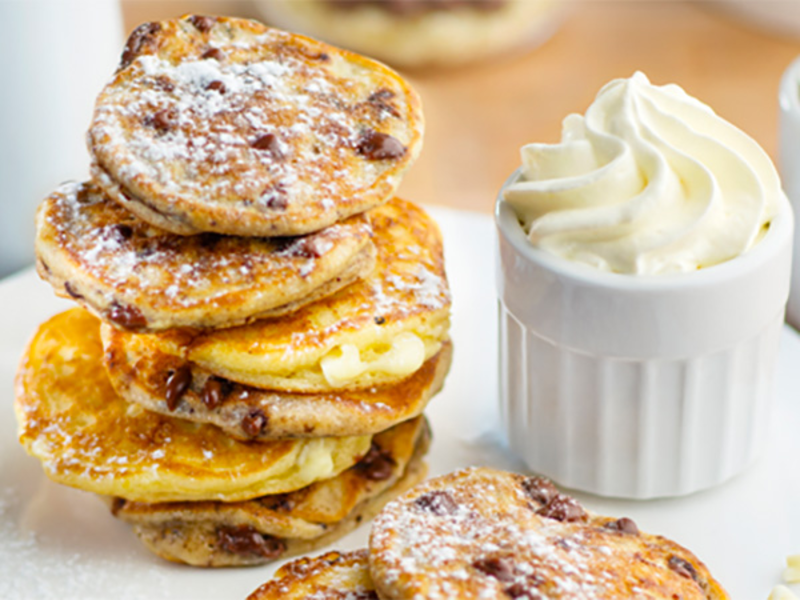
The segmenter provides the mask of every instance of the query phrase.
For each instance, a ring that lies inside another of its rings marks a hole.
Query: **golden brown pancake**
[[[248,596],[247,600],[306,600],[312,598],[316,600],[379,600],[368,569],[368,549],[361,549],[345,553],[333,551],[314,557],[304,557],[283,565],[276,572],[273,579],[265,583]]]
[[[196,422],[216,425],[235,438],[242,440],[374,434],[422,413],[429,400],[441,389],[451,361],[452,345],[449,341],[444,343],[441,350],[412,375],[398,383],[365,390],[346,390],[303,394],[273,390],[264,390],[231,382],[212,375],[200,368],[188,369],[180,358],[162,353],[140,342],[140,335],[120,344],[121,336],[113,336],[105,342],[105,363],[112,385],[123,398],[139,404],[148,410]],[[185,374],[185,388],[178,397],[170,384],[182,367]]]
[[[494,598],[603,599],[637,598],[660,599],[728,599],[728,595],[711,576],[707,568],[688,550],[665,538],[640,532],[633,521],[595,515],[585,510],[575,499],[559,493],[548,480],[483,468],[470,468],[430,480],[388,505],[373,523],[369,545],[370,571],[381,599],[425,598],[429,600]]]
[[[74,309],[55,316],[41,326],[27,348],[17,376],[15,409],[19,424],[19,439],[28,452],[42,461],[46,474],[57,482],[93,492],[146,502],[214,499],[228,501],[244,500],[269,494],[288,492],[334,476],[356,463],[369,449],[370,437],[321,438],[245,443],[235,441],[217,428],[153,413],[122,400],[113,389],[103,366],[98,319],[83,309]]]
[[[440,350],[448,332],[450,299],[444,268],[441,235],[435,223],[418,207],[408,202],[395,199],[369,212],[374,234],[373,241],[377,249],[377,264],[371,275],[333,295],[281,318],[260,320],[242,327],[204,332],[167,331],[159,334],[141,335],[117,331],[105,326],[103,336],[106,346],[117,344],[127,352],[126,346],[136,344],[138,353],[160,352],[181,358],[193,372],[197,368],[231,381],[260,388],[288,392],[315,393],[346,389],[365,389],[399,382],[413,373]]]
[[[191,16],[139,26],[128,39],[119,70],[99,96],[87,141],[94,160],[92,176],[111,197],[151,224],[182,235],[203,231],[250,236],[286,236],[312,232],[387,201],[421,149],[423,122],[419,98],[399,75],[379,63],[305,37],[265,27],[257,22],[232,18]]]
[[[229,503],[218,502],[144,503],[115,500],[111,508],[116,516],[132,524],[137,535],[155,553],[169,560],[200,566],[238,566],[259,564],[320,548],[346,534],[360,523],[376,514],[384,504],[423,479],[426,472],[422,459],[428,447],[429,435],[425,419],[420,417],[377,435],[369,452],[359,463],[332,479],[319,482],[289,494],[261,497],[250,501]]]
[[[247,238],[216,235],[180,236],[157,229],[110,201],[94,183],[65,183],[42,203],[38,211],[36,246],[40,276],[51,283],[59,295],[69,297],[117,327],[138,331],[155,331],[177,327],[208,328],[229,327],[259,318],[280,316],[337,291],[369,273],[375,264],[370,225],[365,215],[357,215],[313,234],[296,238]]]

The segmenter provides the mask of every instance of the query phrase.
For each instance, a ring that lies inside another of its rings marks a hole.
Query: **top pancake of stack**
[[[402,176],[421,150],[423,123],[419,99],[399,75],[379,63],[301,36],[275,30],[249,20],[192,16],[176,20],[143,24],[130,35],[117,73],[98,98],[87,141],[93,158],[92,176],[106,194],[148,223],[173,233],[185,235],[207,232],[245,236],[289,236],[309,233],[376,206],[391,198]]]

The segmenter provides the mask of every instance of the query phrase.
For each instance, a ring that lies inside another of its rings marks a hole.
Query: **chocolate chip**
[[[161,132],[166,132],[173,128],[176,123],[178,115],[177,110],[173,108],[160,110],[145,118],[145,124]]]
[[[127,41],[121,57],[119,69],[122,69],[130,65],[135,59],[143,48],[151,41],[153,36],[161,30],[161,25],[156,22],[149,22],[139,26],[132,32]]]
[[[358,469],[367,479],[377,481],[383,481],[388,479],[393,475],[396,465],[396,463],[390,454],[381,448],[373,441],[370,449],[357,465]]]
[[[133,229],[129,225],[121,224],[115,224],[112,228],[113,235],[119,239],[123,241],[129,240],[133,234]]]
[[[201,59],[213,59],[219,62],[223,62],[225,60],[226,56],[224,52],[218,48],[213,47],[208,49],[201,55]]]
[[[218,80],[213,80],[204,88],[208,91],[215,91],[221,94],[225,94],[227,90],[226,86],[223,82]]]
[[[112,501],[111,508],[111,513],[115,516],[123,509],[126,504],[126,500],[122,498],[118,497],[114,497]]]
[[[381,88],[370,95],[367,100],[369,102],[376,102],[385,101],[391,99],[395,97],[395,93],[390,90],[385,88]]]
[[[198,15],[192,15],[187,19],[202,33],[206,33],[212,29],[217,19],[208,16]]]
[[[145,317],[138,309],[132,306],[124,305],[114,301],[106,315],[109,320],[123,328],[127,329],[136,330],[144,328],[147,324]]]
[[[85,185],[81,185],[75,192],[75,200],[80,204],[87,204],[92,202],[93,198],[89,188]]]
[[[183,365],[177,369],[169,371],[166,381],[165,399],[167,406],[170,411],[174,411],[177,407],[180,399],[190,386],[192,379],[191,368],[187,365]]]
[[[668,567],[681,576],[692,579],[698,583],[700,583],[698,574],[694,567],[691,563],[684,559],[674,555],[672,555],[668,560]]]
[[[288,206],[288,201],[285,188],[282,183],[275,183],[266,187],[262,192],[260,199],[261,203],[268,209],[284,211]]]
[[[260,435],[266,427],[268,422],[268,418],[261,409],[251,409],[242,420],[242,428],[247,435],[254,438]]]
[[[584,521],[587,517],[586,513],[579,503],[574,498],[561,494],[556,494],[547,504],[536,511],[536,514],[548,518],[564,522]]]
[[[225,392],[226,384],[225,380],[212,376],[207,379],[204,385],[202,393],[202,401],[208,410],[213,410],[219,406],[223,401],[225,397]]]
[[[479,559],[473,563],[473,567],[483,573],[500,581],[510,581],[514,579],[514,566],[511,560],[505,557],[491,557],[493,558]]]
[[[397,139],[390,135],[371,130],[367,130],[359,139],[355,151],[369,160],[375,160],[396,159],[402,157],[406,151],[405,147]]]
[[[442,491],[432,491],[418,497],[414,502],[417,507],[425,512],[429,512],[438,516],[442,516],[453,513],[457,510],[457,505],[454,499],[449,493]]]
[[[46,274],[51,274],[51,270],[48,264],[44,261],[38,258],[37,263]]]
[[[262,135],[261,135],[250,144],[252,148],[259,150],[268,151],[274,158],[279,160],[284,157],[282,152],[280,143],[277,136],[272,133],[267,133]]]
[[[536,502],[542,505],[546,505],[554,497],[558,494],[558,489],[548,480],[541,477],[531,477],[522,481],[521,485],[528,496],[529,496]]]
[[[167,76],[161,75],[157,75],[154,80],[154,86],[166,92],[170,92],[174,91],[175,87],[174,83]]]
[[[77,292],[69,281],[65,281],[64,288],[68,295],[77,300],[85,298],[84,296]]]
[[[617,520],[608,522],[604,526],[604,528],[622,533],[635,535],[639,535],[639,530],[636,524],[631,518],[624,517]]]
[[[401,116],[398,110],[389,102],[395,97],[395,93],[390,90],[383,88],[385,89],[380,89],[374,92],[367,98],[367,102],[379,109],[387,112],[393,116],[398,118]]]
[[[276,511],[287,512],[291,511],[294,507],[295,503],[288,494],[277,494],[279,495],[264,496],[260,501],[261,504],[270,510]]]
[[[266,559],[275,559],[282,555],[286,548],[285,543],[281,540],[268,535],[261,534],[251,526],[240,526],[236,527],[222,527],[217,530],[218,545],[225,551],[233,554],[244,555],[253,555],[260,556]]]
[[[378,316],[374,318],[374,322],[378,325],[383,325],[386,321],[384,317],[382,316]]]
[[[515,583],[508,587],[504,590],[505,594],[512,598],[530,597],[531,593],[524,583]]]
[[[310,236],[300,238],[290,245],[287,250],[290,255],[307,259],[320,258],[323,254],[323,248],[320,247],[320,240],[316,237]]]

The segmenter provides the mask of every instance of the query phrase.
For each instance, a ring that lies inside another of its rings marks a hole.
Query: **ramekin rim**
[[[778,201],[778,210],[763,238],[754,246],[742,254],[719,264],[692,272],[671,274],[641,275],[616,273],[600,270],[588,265],[572,261],[533,246],[528,240],[514,210],[503,198],[503,191],[520,177],[521,168],[517,168],[505,181],[499,191],[495,205],[494,216],[498,234],[504,237],[514,248],[517,254],[562,277],[585,284],[617,289],[643,291],[651,290],[658,291],[680,287],[705,287],[733,279],[755,270],[778,254],[784,245],[790,245],[793,228],[793,214],[788,198],[782,189]],[[796,63],[800,70],[800,58]]]

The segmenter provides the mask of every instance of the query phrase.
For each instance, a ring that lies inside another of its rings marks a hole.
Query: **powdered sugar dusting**
[[[11,600],[34,598],[38,600],[61,600],[74,598],[97,600],[111,595],[120,600],[130,600],[152,596],[152,591],[162,589],[168,582],[166,573],[153,561],[149,567],[137,561],[139,549],[128,544],[129,533],[115,524],[100,502],[89,496],[42,482],[34,494],[6,486],[0,493],[0,562],[6,567],[6,576],[0,578],[0,598]],[[119,587],[121,580],[127,583]]]
[[[467,469],[423,484],[412,493],[389,504],[374,522],[370,542],[373,575],[399,598],[425,597],[430,600],[460,597],[492,598],[510,597],[534,600],[549,598],[570,599],[630,597],[630,589],[636,585],[659,592],[652,597],[663,597],[661,591],[671,590],[686,598],[706,598],[701,588],[691,580],[675,576],[666,565],[666,558],[674,549],[670,547],[654,558],[653,546],[628,543],[621,534],[603,527],[603,518],[590,518],[589,522],[544,518],[535,513],[540,506],[520,485],[522,477],[483,469]],[[616,560],[611,559],[609,545],[615,545]],[[636,570],[636,564],[646,564],[646,571]]]
[[[380,131],[391,135],[407,146],[416,136],[418,123],[407,121],[408,107],[388,113],[372,98],[377,89],[386,90],[392,102],[403,104],[408,101],[400,81],[365,66],[352,64],[331,49],[328,54],[285,33],[270,31],[255,37],[228,24],[229,37],[216,36],[209,45],[194,38],[185,47],[168,37],[186,35],[186,31],[167,35],[159,53],[139,56],[101,93],[90,132],[93,152],[104,169],[135,199],[136,193],[156,194],[160,208],[171,213],[175,198],[191,201],[202,200],[204,205],[234,206],[249,213],[279,215],[295,204],[314,206],[314,210],[335,213],[339,207],[364,203],[375,185],[395,187],[398,182],[396,168],[407,159],[367,160],[358,153],[358,142],[365,131]],[[275,138],[269,146],[257,144],[267,133]]]
[[[298,598],[301,592],[306,600],[370,600],[376,598],[373,585],[369,575],[366,549],[347,553],[330,552],[313,558],[304,558],[285,564],[277,574],[278,578],[267,583],[253,597],[260,599],[274,598],[285,595],[291,598]]]

